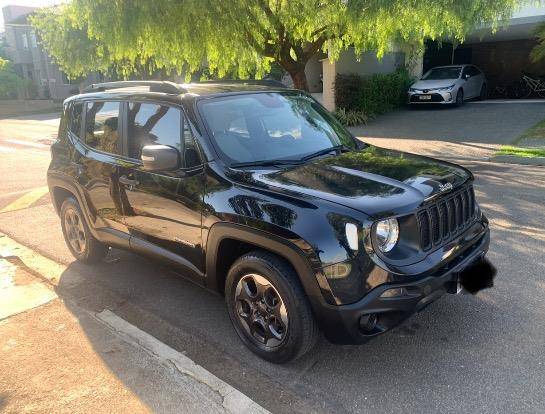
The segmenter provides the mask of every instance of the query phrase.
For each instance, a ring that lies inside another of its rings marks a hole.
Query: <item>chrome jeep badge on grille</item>
[[[450,183],[447,183],[443,184],[439,184],[439,188],[441,192],[442,192],[454,189],[453,188],[453,185]]]

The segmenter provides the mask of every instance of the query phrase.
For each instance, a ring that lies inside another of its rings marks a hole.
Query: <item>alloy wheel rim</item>
[[[66,210],[64,218],[66,232],[68,239],[68,241],[73,250],[79,254],[81,254],[85,251],[86,245],[87,239],[86,241],[85,231],[82,220],[78,213],[73,209],[71,208]]]
[[[256,344],[269,348],[273,348],[279,346],[284,341],[287,336],[289,321],[286,307],[280,295],[275,287],[265,277],[255,274],[246,274],[238,281],[235,292],[235,306],[237,318],[247,334]]]

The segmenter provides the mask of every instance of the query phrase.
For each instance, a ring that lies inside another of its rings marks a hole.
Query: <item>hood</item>
[[[455,189],[473,177],[469,171],[453,164],[411,154],[369,146],[362,150],[319,159],[302,165],[274,171],[255,171],[237,175],[239,180],[253,186],[263,187],[273,191],[299,197],[309,196],[326,200],[349,207],[376,218],[383,216],[408,213],[413,211],[428,198]]]
[[[457,79],[445,79],[441,80],[419,80],[412,85],[411,84],[411,88],[420,89],[435,89],[444,87],[448,87],[454,84],[459,80]]]

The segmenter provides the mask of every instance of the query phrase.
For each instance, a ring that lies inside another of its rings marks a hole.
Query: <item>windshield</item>
[[[199,107],[217,148],[232,163],[248,163],[260,161],[289,160],[299,160],[310,154],[341,145],[353,149],[357,146],[349,133],[323,108],[309,97],[296,92],[286,93],[273,92],[271,93],[253,93],[203,100]]]
[[[432,69],[428,72],[421,78],[424,80],[439,80],[454,79],[458,79],[460,75],[461,67],[444,67],[442,68],[436,68]]]

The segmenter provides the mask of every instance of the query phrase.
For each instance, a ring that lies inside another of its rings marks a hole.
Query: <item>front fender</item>
[[[329,287],[322,273],[315,270],[312,264],[316,259],[303,242],[298,245],[291,241],[279,236],[247,226],[234,223],[216,223],[209,230],[206,246],[206,284],[208,288],[217,291],[221,289],[223,275],[216,274],[217,262],[222,259],[218,254],[219,246],[224,239],[232,239],[251,244],[274,253],[288,261],[293,267],[297,273],[304,289],[311,302],[321,302],[325,298],[328,302],[332,300]]]

